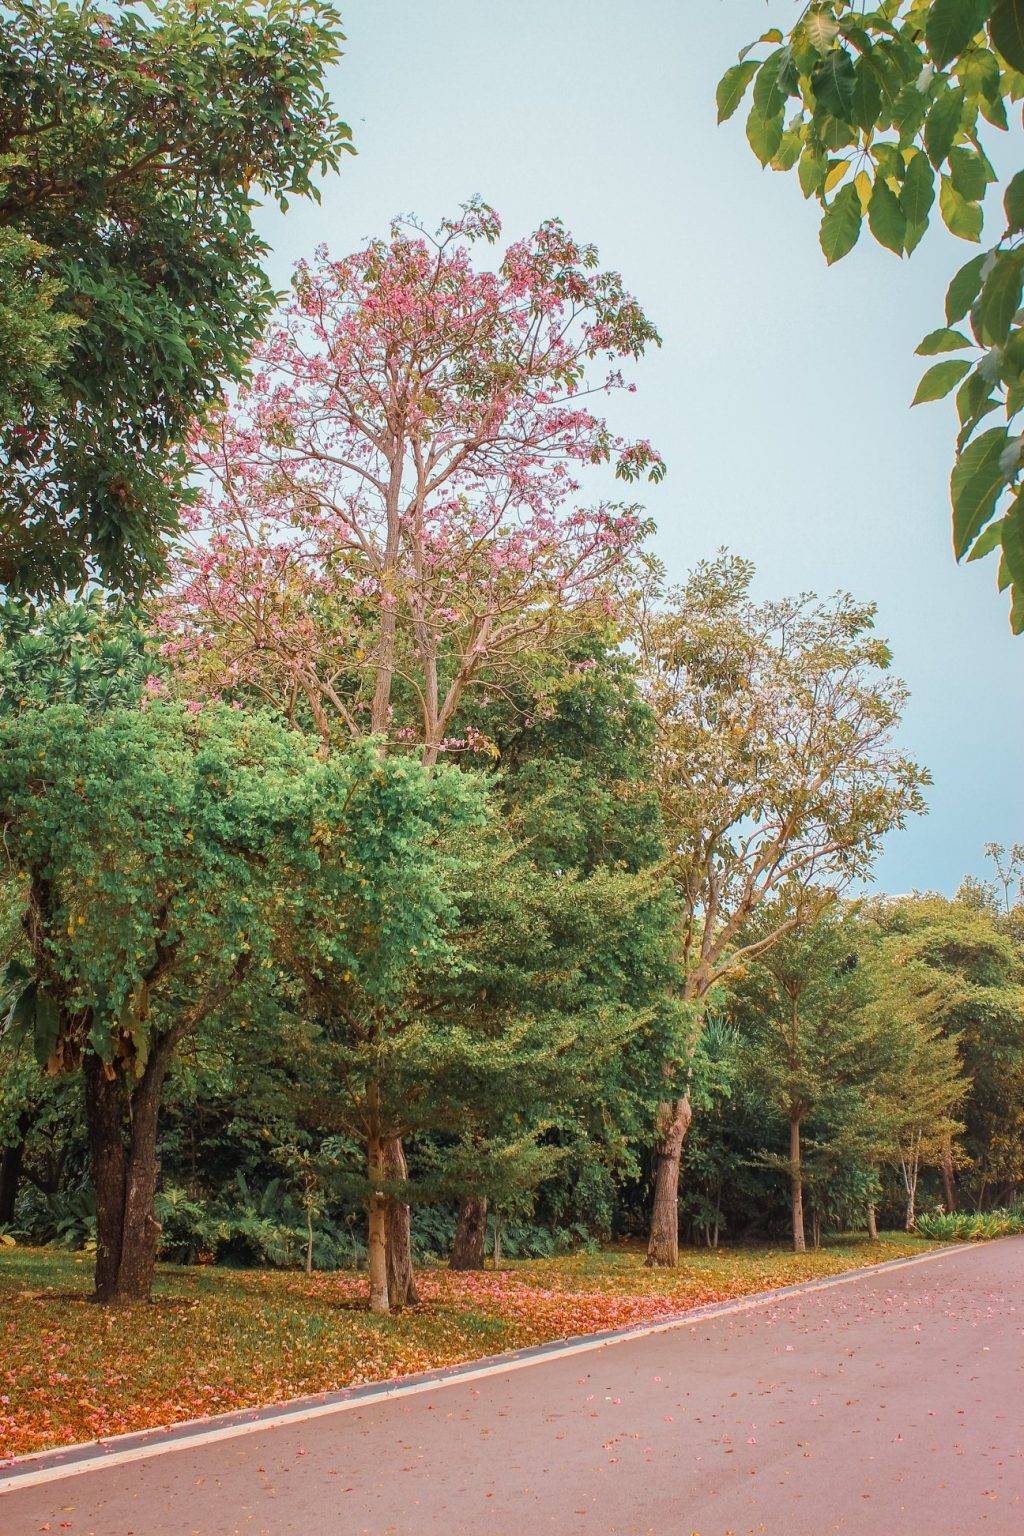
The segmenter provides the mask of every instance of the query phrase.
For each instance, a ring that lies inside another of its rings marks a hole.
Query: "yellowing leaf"
[[[841,182],[850,168],[850,162],[846,160],[840,160],[831,166],[825,177],[823,188],[826,194]]]

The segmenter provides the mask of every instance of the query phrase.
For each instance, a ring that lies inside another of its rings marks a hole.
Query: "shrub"
[[[990,1239],[1024,1231],[1024,1220],[1019,1212],[1003,1210],[994,1210],[987,1212],[941,1212],[919,1216],[915,1229],[920,1234],[930,1239],[949,1241],[973,1241]]]

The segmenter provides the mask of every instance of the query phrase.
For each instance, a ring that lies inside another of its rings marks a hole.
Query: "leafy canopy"
[[[1012,108],[1024,97],[1024,6],[1017,0],[891,0],[870,9],[846,0],[828,0],[806,6],[788,34],[771,27],[759,42],[776,45],[762,58],[745,49],[717,87],[719,122],[732,115],[753,85],[746,135],[761,164],[784,172],[796,167],[802,192],[822,204],[820,244],[830,264],[849,253],[865,226],[878,243],[899,256],[912,254],[936,210],[951,233],[976,245],[982,241],[985,197],[990,185],[1002,181],[1004,222],[995,244],[983,249],[956,273],[947,291],[944,323],[923,339],[917,352],[931,359],[913,403],[936,400],[955,390],[959,427],[951,486],[954,555],[973,559],[999,551],[998,588],[1010,591],[1012,631],[1024,632],[1024,492],[1020,480],[1024,442],[1018,419],[1024,404],[1024,329],[1020,314],[1024,269],[1024,169],[1001,179],[987,153],[988,128],[1006,132]]]
[[[754,567],[746,561],[723,555],[697,566],[684,587],[645,611],[637,628],[646,693],[658,725],[655,766],[674,882],[681,906],[681,956],[691,997],[702,997],[737,966],[764,952],[788,929],[810,919],[854,879],[867,877],[885,835],[924,810],[925,771],[898,748],[895,738],[906,699],[905,686],[888,672],[891,657],[887,644],[873,633],[874,609],[842,593],[823,601],[811,595],[758,604],[749,593]],[[753,938],[741,938],[755,912],[786,893],[786,910],[774,906],[778,922]]]
[[[508,245],[495,272],[476,264],[475,246],[498,239],[501,224],[493,210],[476,201],[433,234],[405,224],[340,260],[322,250],[296,273],[292,296],[260,349],[252,382],[195,447],[202,491],[164,613],[172,649],[216,689],[248,687],[279,698],[328,738],[337,727],[421,749],[425,760],[467,746],[456,723],[468,694],[496,681],[508,687],[523,652],[559,647],[587,617],[610,606],[616,577],[635,555],[648,526],[633,506],[579,506],[581,467],[610,462],[622,481],[662,478],[664,462],[646,440],[624,440],[593,409],[594,398],[626,388],[620,367],[659,338],[618,274],[601,269],[595,247],[581,243],[556,219]]]
[[[91,0],[3,0],[0,14],[0,584],[36,596],[79,587],[90,575],[131,592],[148,584],[162,569],[164,537],[175,528],[184,472],[182,445],[194,421],[220,395],[224,378],[239,378],[274,299],[260,263],[265,249],[251,221],[260,189],[286,207],[289,194],[314,195],[313,172],[336,167],[351,138],[324,93],[325,71],[339,54],[338,13],[323,0],[218,0],[200,7],[178,0],[104,7]]]

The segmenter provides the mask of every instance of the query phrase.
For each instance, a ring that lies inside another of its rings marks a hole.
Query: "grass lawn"
[[[55,1249],[0,1248],[0,1458],[423,1370],[561,1337],[647,1321],[700,1305],[922,1251],[931,1245],[920,1239],[894,1234],[875,1244],[856,1238],[829,1241],[819,1252],[800,1256],[771,1247],[686,1251],[675,1271],[646,1271],[637,1247],[510,1264],[496,1272],[457,1276],[441,1268],[420,1273],[423,1306],[392,1318],[374,1317],[364,1310],[365,1279],[351,1272],[318,1275],[160,1266],[153,1305],[110,1311],[89,1305],[92,1258]]]

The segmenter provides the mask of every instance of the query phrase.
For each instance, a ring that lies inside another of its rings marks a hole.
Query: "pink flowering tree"
[[[472,689],[509,690],[538,649],[549,652],[608,614],[616,587],[626,581],[649,527],[635,506],[581,503],[582,479],[607,465],[622,482],[662,478],[665,465],[649,443],[617,436],[601,412],[627,384],[621,369],[659,337],[617,274],[601,270],[594,247],[578,243],[556,219],[509,246],[497,267],[475,264],[474,250],[498,242],[501,224],[491,208],[475,202],[433,235],[410,223],[340,261],[322,250],[296,270],[291,297],[255,358],[251,381],[194,444],[198,492],[162,615],[166,649],[195,704],[207,695],[261,696],[319,733],[326,748],[338,734],[370,735],[434,765],[441,753],[489,746],[459,712]],[[392,1306],[414,1299],[407,1206],[393,1199],[388,1223],[388,1277]],[[401,1143],[395,1137],[384,1150],[395,1183],[406,1177]]]
[[[460,705],[474,685],[499,688],[518,658],[607,610],[614,585],[635,556],[649,526],[632,505],[580,505],[581,479],[590,466],[611,465],[619,480],[660,479],[665,466],[649,444],[617,437],[599,410],[627,384],[620,369],[659,337],[617,274],[601,270],[594,247],[578,243],[556,219],[508,247],[496,270],[474,264],[474,246],[497,241],[501,224],[492,209],[475,202],[431,237],[419,225],[403,225],[340,261],[321,249],[295,272],[292,295],[256,356],[252,380],[194,447],[200,488],[164,615],[168,652],[184,665],[194,693],[255,690],[314,726],[326,743],[338,728],[418,751],[429,765],[440,753],[479,743],[457,733]]]

